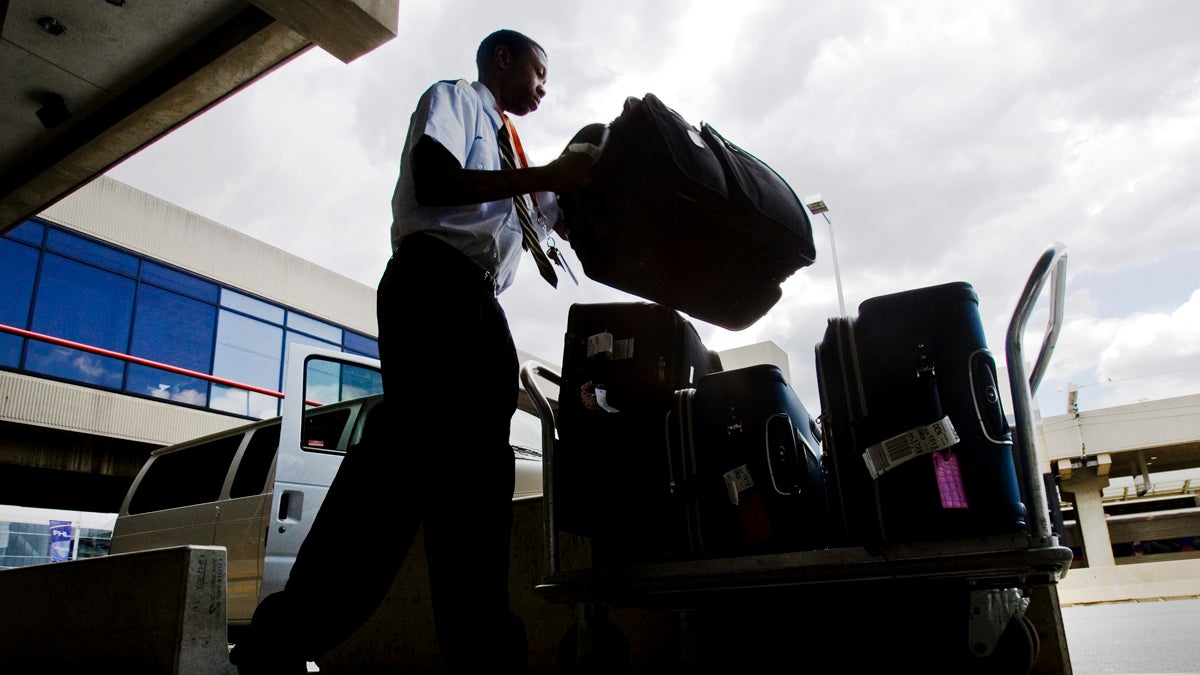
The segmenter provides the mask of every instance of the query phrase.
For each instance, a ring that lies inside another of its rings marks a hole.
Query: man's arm
[[[429,136],[423,136],[413,150],[412,167],[416,201],[423,206],[455,206],[488,202],[540,191],[557,192],[572,190],[586,185],[591,179],[592,158],[587,153],[575,152],[565,153],[548,165],[494,171],[464,169],[447,149]]]

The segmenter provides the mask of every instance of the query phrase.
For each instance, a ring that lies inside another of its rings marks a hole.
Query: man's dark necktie
[[[543,278],[553,286],[557,288],[557,275],[548,256],[541,246],[538,231],[534,226],[529,207],[524,195],[517,195],[513,199],[523,233],[524,247],[531,252]],[[518,168],[512,142],[509,133],[512,124],[505,117],[505,124],[498,132],[498,140],[502,169],[508,169]]]

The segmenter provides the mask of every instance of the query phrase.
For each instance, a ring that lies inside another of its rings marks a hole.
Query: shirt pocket
[[[465,168],[475,170],[495,170],[499,168],[498,148],[494,142],[482,136],[476,135],[471,143],[467,153]]]

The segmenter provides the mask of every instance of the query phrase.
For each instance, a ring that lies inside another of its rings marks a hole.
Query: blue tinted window
[[[290,349],[292,344],[296,344],[313,346],[340,352],[341,348],[340,344],[332,343],[306,335],[288,330],[286,333],[286,338],[287,348],[285,349],[284,364],[290,362]]]
[[[282,356],[283,332],[281,328],[225,310],[221,310],[218,323],[216,348],[214,358],[213,375],[238,382],[275,391],[279,391]]]
[[[138,296],[132,341],[130,353],[143,358],[195,371],[208,372],[211,364],[211,354],[215,331],[217,310],[215,306],[150,286],[142,286]]]
[[[269,395],[229,386],[213,382],[209,407],[214,410],[222,411],[257,419],[265,419],[279,414],[279,399]]]
[[[128,344],[135,286],[134,281],[91,266],[46,253],[43,262],[31,329],[37,332],[105,349],[124,352]]]
[[[32,221],[26,221],[6,233],[5,237],[24,242],[41,247],[45,228],[42,224]]]
[[[209,384],[207,380],[170,371],[131,363],[128,367],[125,390],[129,392],[201,407],[207,405]]]
[[[342,339],[342,329],[332,325],[295,312],[288,312],[287,323],[288,328],[332,343],[340,347]]]
[[[283,324],[285,312],[283,308],[271,304],[226,288],[222,288],[220,301],[222,306],[226,307],[281,325]]]
[[[0,324],[23,329],[28,327],[30,305],[39,254],[38,250],[7,239],[0,239],[0,268],[3,272],[4,291],[0,293]],[[0,366],[15,367],[19,366],[22,338],[13,334],[0,332]]]
[[[143,281],[194,298],[215,304],[218,300],[220,290],[217,285],[185,273],[143,260],[141,273]]]
[[[138,273],[138,258],[105,245],[51,228],[47,236],[46,248],[78,260],[91,263],[104,269],[133,277]]]
[[[31,330],[48,335],[112,351],[124,352],[128,344],[135,284],[133,280],[51,254],[45,254],[39,281],[37,302],[34,308]],[[124,361],[42,342],[30,341],[25,366],[27,370],[108,387],[120,388],[123,379]]]
[[[343,344],[346,351],[376,358],[379,358],[378,341],[365,336],[352,331],[346,330],[343,336]]]
[[[24,343],[23,338],[12,334],[0,332],[0,367],[17,368],[20,364],[21,349]]]
[[[208,373],[210,369],[217,310],[215,306],[147,285],[142,285],[137,301],[133,335],[130,352],[135,356],[197,372]],[[203,406],[207,403],[208,386],[205,380],[191,376],[131,363],[125,388],[131,392]]]
[[[30,339],[28,343],[24,370],[114,389],[121,388],[124,371],[124,360]]]

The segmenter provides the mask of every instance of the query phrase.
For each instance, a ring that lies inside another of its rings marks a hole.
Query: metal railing
[[[1047,368],[1062,326],[1065,293],[1067,250],[1064,244],[1056,242],[1047,248],[1036,263],[1018,300],[1006,335],[1006,357],[1014,409],[1017,466],[1023,494],[1033,503],[1027,505],[1033,517],[1029,525],[1032,536],[1048,543],[1053,539],[1048,513],[1048,503],[1037,459],[1036,438],[1031,401],[1039,386]],[[1022,335],[1047,283],[1049,283],[1049,317],[1036,361],[1027,379]]]
[[[283,399],[285,395],[281,392],[239,382],[205,373],[163,363],[90,345],[6,325],[0,323],[0,332],[6,333],[95,354],[204,380],[209,382]],[[320,406],[320,402],[306,400],[307,404]]]

